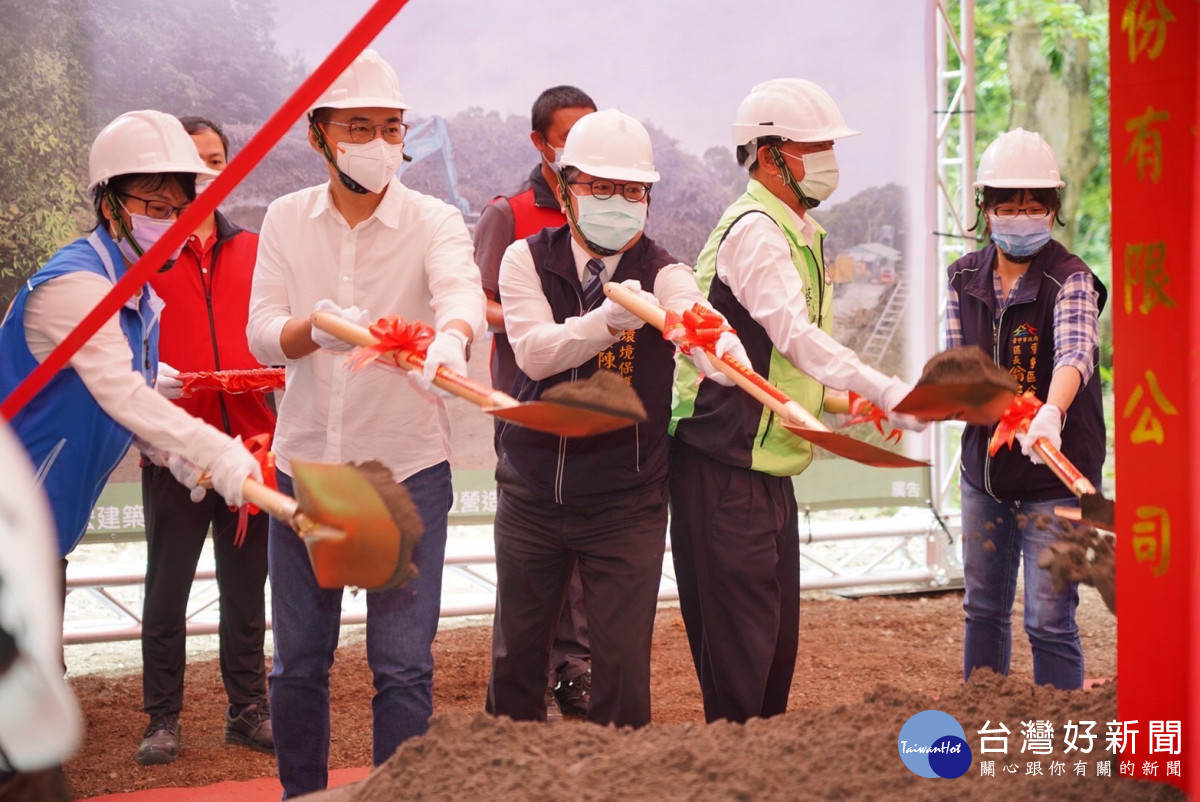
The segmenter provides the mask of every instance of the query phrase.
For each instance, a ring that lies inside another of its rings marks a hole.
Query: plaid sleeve
[[[1098,305],[1098,294],[1093,285],[1091,273],[1081,271],[1073,274],[1065,281],[1058,295],[1054,308],[1053,321],[1055,332],[1054,370],[1068,365],[1079,370],[1085,385],[1094,373],[1094,353],[1099,344]]]
[[[944,319],[945,341],[946,349],[963,346],[963,339],[959,301],[956,289],[951,284],[947,290]]]

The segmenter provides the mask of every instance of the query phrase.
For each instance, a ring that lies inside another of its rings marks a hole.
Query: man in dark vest
[[[658,181],[649,135],[638,121],[614,109],[581,117],[566,139],[556,187],[569,223],[516,242],[506,251],[499,274],[505,322],[519,368],[513,394],[529,402],[560,382],[585,379],[599,370],[612,370],[632,384],[649,413],[647,422],[606,434],[572,440],[504,424],[500,429],[501,458],[497,469],[498,503],[494,526],[498,589],[487,710],[519,720],[545,719],[544,676],[551,638],[575,563],[582,579],[593,651],[593,679],[588,721],[636,727],[650,722],[650,646],[664,551],[667,514],[667,438],[675,349],[657,331],[602,295],[601,285],[608,280],[624,283],[666,309],[681,311],[703,301],[690,270],[643,234],[652,182]],[[735,336],[728,335],[727,350],[740,360],[745,354]],[[705,359],[697,358],[705,377],[713,370]]]
[[[518,369],[505,331],[499,291],[499,268],[505,251],[514,241],[528,237],[545,228],[556,228],[566,223],[556,192],[557,179],[555,166],[570,129],[579,118],[597,109],[589,96],[574,86],[551,87],[540,94],[531,110],[532,129],[530,138],[541,157],[522,191],[511,197],[500,196],[483,209],[474,231],[475,260],[480,270],[484,292],[487,297],[487,321],[494,338],[490,364],[493,387],[508,393],[512,388]],[[591,655],[581,583],[577,571],[573,571],[567,597],[552,644],[546,698],[549,720],[560,718],[562,713],[585,717],[590,694]],[[499,455],[498,435],[496,446]]]

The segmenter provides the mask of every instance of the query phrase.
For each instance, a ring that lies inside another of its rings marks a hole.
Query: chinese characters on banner
[[[1180,721],[1149,720],[1144,728],[1135,720],[1102,721],[1086,720],[1069,720],[1059,728],[1050,719],[1021,720],[1013,729],[1001,721],[988,720],[976,731],[979,738],[978,774],[982,777],[999,777],[1005,775],[1151,778],[1179,782],[1182,778],[1182,726]]]
[[[1111,0],[1110,9],[1111,129],[1115,445],[1118,483],[1116,514],[1118,558],[1118,718],[1125,720],[1179,720],[1189,724],[1200,707],[1192,680],[1198,670],[1195,628],[1197,551],[1189,541],[1197,522],[1198,444],[1190,416],[1200,355],[1200,331],[1194,274],[1197,266],[1200,205],[1196,203],[1197,46],[1198,4],[1193,0]],[[1182,746],[1182,774],[1148,760],[1119,760],[1122,775],[1167,781],[1193,792],[1200,790],[1197,750]]]

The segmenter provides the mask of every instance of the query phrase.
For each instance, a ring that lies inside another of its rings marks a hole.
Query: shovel
[[[325,464],[294,459],[291,464],[298,500],[248,477],[242,487],[243,498],[288,525],[304,540],[319,586],[328,590],[348,586],[371,590],[402,586],[417,572],[410,562],[413,547],[423,531],[423,525],[414,505],[403,486],[395,483],[389,470],[375,461],[356,466]],[[207,474],[199,482],[205,486],[212,486]]]
[[[989,425],[997,422],[1016,396],[1019,388],[1014,379],[994,362],[978,346],[965,346],[949,349],[934,355],[926,364],[921,377],[910,393],[896,405],[894,411],[930,421],[959,420],[972,424]]]
[[[1040,438],[1032,446],[1033,450],[1064,484],[1080,501],[1080,508],[1056,507],[1054,511],[1056,516],[1115,533],[1115,511],[1113,501],[1105,498],[1094,486],[1048,439]],[[1006,414],[1011,420],[1009,426],[998,426],[989,443],[989,454],[995,454],[1006,441],[1011,448],[1011,430],[1026,432],[1032,416],[1042,404],[1029,394],[1014,401]]]
[[[704,346],[710,361],[736,384],[779,416],[782,424],[789,431],[835,454],[868,465],[879,467],[904,467],[929,466],[927,462],[916,460],[830,430],[803,407],[747,366],[727,355],[718,359],[710,346]],[[636,293],[614,281],[604,285],[605,295],[660,331],[666,326],[666,312],[660,307],[644,300]]]
[[[523,403],[502,392],[483,385],[440,366],[433,382],[436,386],[470,402],[488,414],[534,430],[567,437],[585,437],[607,433],[644,421],[647,415],[633,389],[617,377],[618,386],[611,386],[598,393],[582,392],[573,400],[566,391],[558,400],[543,400]],[[311,324],[348,343],[361,347],[376,346],[380,341],[368,329],[327,312],[313,312],[310,318]],[[405,350],[390,351],[395,365],[406,370],[423,370],[424,356]],[[599,371],[589,381],[593,384],[614,378],[605,371]]]

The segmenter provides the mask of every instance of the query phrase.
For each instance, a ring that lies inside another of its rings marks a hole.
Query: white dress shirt
[[[203,421],[188,414],[147,385],[142,375],[132,369],[133,353],[120,326],[118,316],[114,315],[69,358],[68,365],[75,371],[98,405],[110,416],[140,439],[160,450],[179,454],[197,466],[207,468],[216,454],[231,441],[226,435]],[[32,291],[26,303],[24,322],[26,341],[33,356],[41,363],[101,301],[112,287],[112,282],[97,274],[78,271],[48,280]]]
[[[306,188],[272,202],[262,225],[252,289],[247,333],[251,351],[263,364],[286,365],[287,386],[280,407],[273,449],[280,467],[289,474],[292,458],[332,463],[378,460],[388,467],[397,481],[449,458],[449,426],[444,402],[394,370],[374,364],[352,372],[346,366],[346,355],[320,351],[295,360],[285,358],[279,336],[290,318],[307,317],[319,300],[330,299],[342,307],[357,306],[368,311],[373,320],[396,314],[408,322],[421,321],[439,331],[452,318],[468,322],[477,341],[484,331],[484,300],[469,234],[460,213],[450,205],[407,188],[393,178],[374,213],[352,229],[333,205],[328,184]]]
[[[823,384],[838,390],[852,390],[879,405],[883,392],[894,380],[862,362],[854,351],[839,343],[810,320],[805,298],[804,284],[796,269],[786,237],[777,224],[766,214],[746,214],[731,227],[716,256],[716,275],[729,286],[738,301],[766,331],[776,348],[796,367]],[[808,215],[801,216],[787,209],[805,244],[811,246],[817,225]],[[824,290],[832,292],[832,284]]]
[[[505,252],[499,271],[500,296],[504,299],[505,327],[519,367],[533,380],[543,379],[583,363],[618,341],[621,335],[609,333],[600,305],[583,315],[569,318],[560,324],[556,322],[537,273],[532,254],[526,241],[522,239],[512,243]],[[697,287],[691,268],[685,264],[675,263],[663,267],[657,274],[654,287],[641,289],[653,292],[662,308],[683,312],[697,303],[708,305]],[[577,272],[582,283],[588,273],[586,265],[591,256],[572,238],[571,246]],[[623,254],[602,257],[606,268],[600,275],[603,281],[610,280]]]

